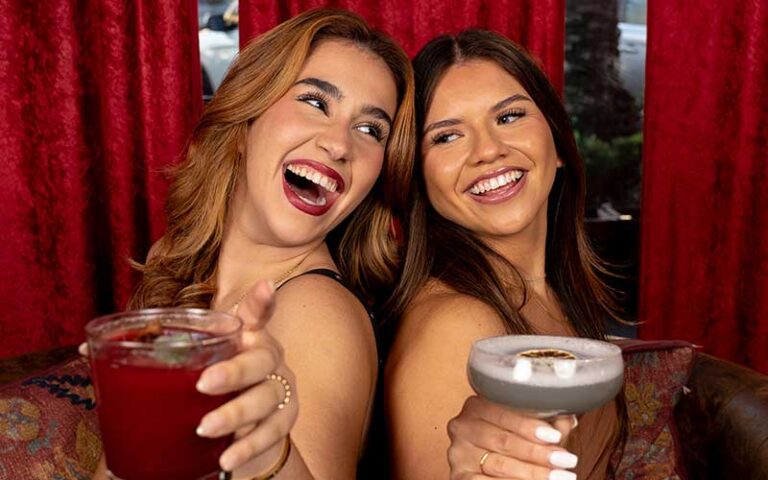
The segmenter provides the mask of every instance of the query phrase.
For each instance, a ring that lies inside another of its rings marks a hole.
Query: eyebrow
[[[343,98],[343,94],[339,88],[333,84],[324,80],[312,77],[308,77],[297,81],[294,85],[303,84],[309,85],[315,87],[339,101]]]
[[[332,83],[313,77],[309,77],[297,81],[294,85],[303,84],[312,86],[317,88],[332,97],[337,101],[341,101],[344,96],[340,89]],[[381,108],[371,105],[365,104],[362,110],[363,114],[370,115],[386,122],[390,128],[393,122],[389,114]]]
[[[522,101],[526,101],[533,102],[530,98],[521,94],[515,94],[500,101],[493,105],[489,110],[491,112],[499,110],[515,102]],[[425,135],[431,131],[437,129],[457,125],[461,123],[461,121],[457,119],[446,119],[431,124],[426,127],[421,135]]]
[[[378,107],[370,105],[364,105],[362,111],[365,115],[370,115],[383,121],[387,123],[389,128],[391,128],[393,122],[389,114],[382,109]]]

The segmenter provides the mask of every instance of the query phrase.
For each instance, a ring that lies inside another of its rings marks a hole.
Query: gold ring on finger
[[[287,379],[280,375],[275,373],[267,375],[266,379],[276,381],[280,383],[284,390],[284,396],[280,403],[277,405],[277,409],[284,409],[290,402],[292,394],[291,386]]]
[[[490,452],[486,450],[480,458],[479,462],[480,468],[480,472],[484,474],[485,474],[484,469],[484,465],[488,458],[490,454]]]

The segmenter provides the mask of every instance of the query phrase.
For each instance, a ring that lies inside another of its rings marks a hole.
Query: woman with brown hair
[[[222,469],[234,472],[234,478],[353,478],[366,434],[377,373],[377,352],[366,304],[359,300],[380,286],[392,283],[391,268],[397,262],[396,247],[390,234],[393,207],[404,206],[413,158],[413,78],[409,60],[400,47],[352,13],[334,10],[316,10],[303,13],[259,37],[240,52],[194,131],[183,161],[176,170],[167,201],[167,231],[150,252],[130,307],[201,307],[232,312],[242,317],[247,326],[243,341],[247,348],[233,359],[211,366],[201,375],[197,388],[207,395],[241,391],[238,397],[203,417],[197,432],[203,437],[217,437],[235,432],[236,439],[220,460]],[[255,317],[271,317],[266,327]],[[302,409],[294,394],[299,389]]]
[[[508,334],[562,335],[604,339],[606,319],[615,317],[614,303],[600,276],[605,270],[587,243],[583,225],[585,190],[584,165],[578,153],[566,112],[543,72],[521,48],[499,34],[471,29],[456,36],[443,36],[430,41],[415,58],[417,130],[421,146],[406,226],[407,244],[401,280],[387,307],[392,319],[398,319],[385,373],[385,400],[390,432],[393,478],[514,479],[575,479],[574,466],[580,479],[605,477],[610,453],[619,435],[619,421],[615,402],[581,417],[579,429],[569,436],[575,419],[561,418],[552,425],[475,397],[467,379],[466,364],[473,342],[484,337]]]

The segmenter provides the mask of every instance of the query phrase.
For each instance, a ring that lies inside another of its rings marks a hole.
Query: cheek
[[[360,157],[356,161],[353,172],[353,182],[352,189],[355,193],[356,198],[356,202],[361,201],[372,189],[382,172],[383,164],[384,160],[383,156],[383,152],[379,152]]]
[[[453,193],[461,170],[452,162],[445,158],[440,159],[428,157],[424,159],[423,166],[424,175],[427,192],[430,202],[434,205],[442,201]]]

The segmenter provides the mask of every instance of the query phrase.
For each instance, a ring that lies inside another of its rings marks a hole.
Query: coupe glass
[[[150,309],[115,314],[95,319],[86,326],[92,369],[96,391],[98,416],[110,478],[118,480],[185,480],[218,478],[218,458],[232,441],[232,436],[213,439],[199,437],[195,431],[203,416],[232,398],[234,394],[214,396],[200,394],[195,387],[201,373],[209,365],[231,357],[239,351],[242,322],[229,314],[200,309]]]
[[[470,384],[478,394],[491,401],[523,411],[540,418],[547,418],[567,414],[581,414],[599,407],[613,399],[620,390],[623,382],[623,360],[620,348],[610,343],[585,338],[527,335],[510,335],[483,339],[474,343],[468,362],[468,373]]]

